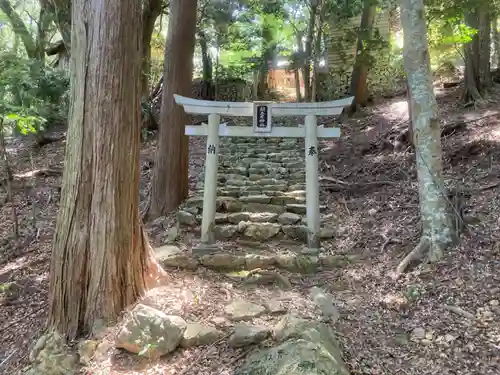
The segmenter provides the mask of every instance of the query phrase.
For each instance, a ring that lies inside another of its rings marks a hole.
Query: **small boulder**
[[[228,343],[231,347],[238,348],[258,343],[264,340],[268,337],[270,333],[270,329],[263,327],[261,327],[243,324],[237,324],[233,333],[229,338]]]
[[[244,234],[246,237],[254,239],[263,241],[271,238],[277,235],[282,227],[278,224],[270,223],[249,223],[246,228]]]
[[[177,214],[177,220],[181,225],[194,226],[197,224],[196,216],[186,211],[179,211]]]
[[[218,340],[222,336],[222,332],[213,327],[197,323],[189,323],[184,333],[182,340],[180,344],[183,348],[187,348],[195,346],[201,346],[211,344]]]
[[[231,320],[236,321],[246,320],[258,317],[265,313],[266,311],[265,307],[249,302],[242,300],[235,300],[225,307],[225,313]]]
[[[349,375],[349,371],[342,358],[342,354],[334,334],[328,325],[314,321],[310,321],[296,317],[285,316],[280,323],[280,333],[279,338],[281,342],[278,346],[264,349],[254,352],[234,374],[239,375],[269,374],[304,375]]]
[[[297,214],[290,212],[286,212],[281,214],[278,218],[278,223],[282,224],[283,225],[291,225],[295,224],[301,220],[301,216]]]
[[[186,322],[181,317],[168,315],[156,309],[139,303],[132,311],[117,335],[115,342],[115,346],[133,353],[139,354],[143,354],[148,357],[156,358],[174,351],[180,343],[187,326]]]

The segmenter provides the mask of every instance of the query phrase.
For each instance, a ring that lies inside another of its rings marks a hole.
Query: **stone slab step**
[[[226,252],[220,252],[204,255],[200,257],[194,257],[174,246],[168,245],[155,249],[155,254],[158,260],[163,266],[168,267],[191,269],[195,269],[200,266],[218,270],[226,270],[230,271],[280,268],[292,272],[309,274],[322,270],[341,268],[354,263],[360,261],[359,257],[352,255],[333,255],[321,254],[317,255],[297,254],[250,254],[246,253],[238,254],[233,254]]]

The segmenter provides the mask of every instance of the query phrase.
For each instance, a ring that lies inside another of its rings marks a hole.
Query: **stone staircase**
[[[221,137],[218,169],[217,210],[214,231],[215,238],[220,241],[242,238],[255,241],[265,241],[273,239],[285,239],[305,242],[307,238],[304,145],[304,140],[291,138]],[[179,224],[197,232],[201,223],[201,216],[203,204],[203,176],[200,176],[200,182],[197,187],[197,194],[186,201],[177,215]],[[320,235],[322,239],[333,238],[334,229],[323,226]],[[327,207],[321,206],[321,212]]]

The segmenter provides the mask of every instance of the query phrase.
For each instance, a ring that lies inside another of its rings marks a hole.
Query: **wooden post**
[[[202,220],[201,237],[202,247],[213,246],[215,243],[213,232],[213,227],[215,223],[216,205],[218,161],[219,145],[219,135],[220,115],[213,113],[209,115],[205,167],[205,176],[204,191]]]
[[[315,249],[319,250],[320,245],[319,241],[320,223],[319,200],[318,152],[318,133],[316,117],[315,115],[310,114],[305,116],[305,142],[306,176],[306,207],[308,232],[307,239],[307,244],[309,249]]]

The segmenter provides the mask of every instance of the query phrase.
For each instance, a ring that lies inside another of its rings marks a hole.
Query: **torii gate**
[[[177,104],[182,105],[186,113],[208,115],[208,125],[186,125],[185,134],[189,136],[207,136],[206,148],[205,173],[201,238],[201,243],[197,250],[202,252],[216,250],[215,240],[212,231],[215,222],[217,191],[218,153],[220,136],[247,137],[276,137],[305,138],[306,180],[306,207],[308,234],[307,232],[307,245],[309,249],[320,249],[320,216],[318,162],[318,138],[340,138],[340,128],[326,128],[317,126],[317,116],[332,116],[341,114],[344,107],[350,106],[355,97],[348,97],[337,101],[309,103],[278,103],[261,101],[257,102],[225,102],[200,100],[174,95]],[[272,127],[272,116],[305,116],[305,127]],[[253,117],[253,127],[243,126],[228,126],[220,123],[220,115]]]

